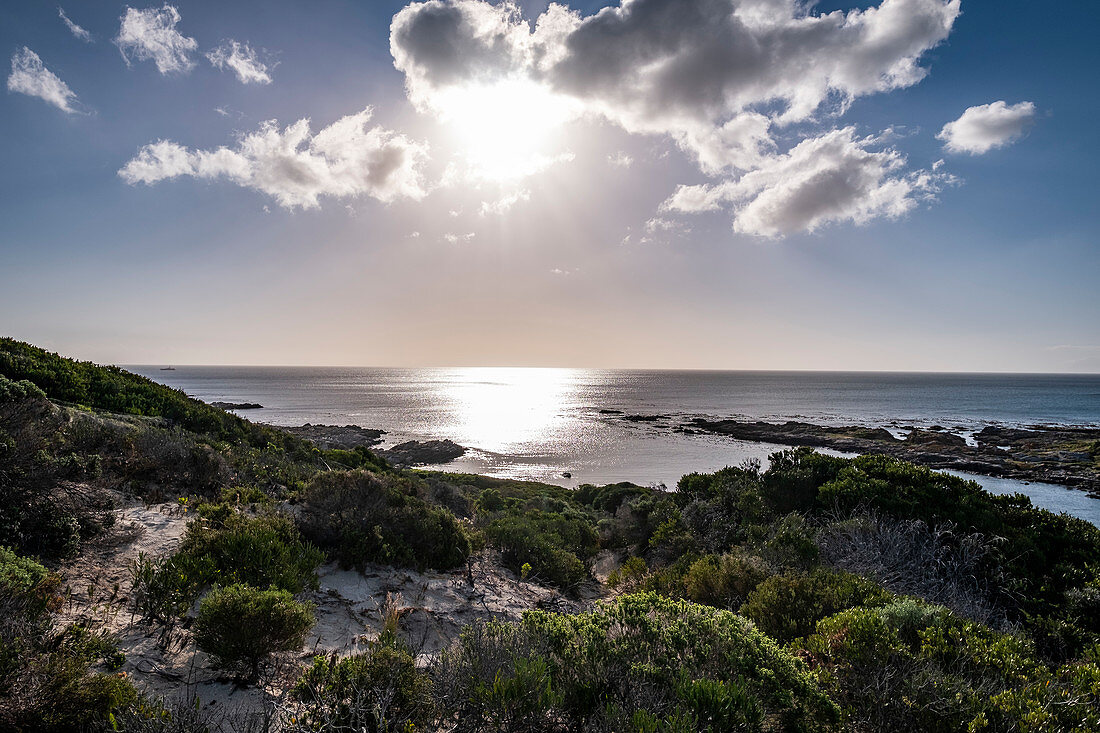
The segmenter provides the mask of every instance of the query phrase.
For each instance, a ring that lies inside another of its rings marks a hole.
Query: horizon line
[[[1061,376],[1100,377],[1100,372],[1075,372],[1069,371],[1047,372],[996,370],[879,369],[825,369],[803,368],[732,368],[710,367],[599,367],[577,366],[515,365],[502,364],[498,365],[369,365],[337,364],[273,364],[269,363],[197,364],[171,363],[164,362],[153,364],[110,364],[122,368],[145,368],[153,370],[165,370],[170,366],[174,370],[181,368],[259,368],[282,369],[512,369],[590,371],[694,372],[737,373],[791,373],[824,374],[968,375],[975,376]]]

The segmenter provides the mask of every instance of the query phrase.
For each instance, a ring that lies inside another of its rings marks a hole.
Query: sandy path
[[[559,592],[522,580],[487,556],[476,557],[469,569],[448,573],[420,572],[370,565],[363,573],[329,564],[319,568],[319,589],[303,595],[316,605],[317,622],[301,652],[283,657],[260,686],[241,688],[221,673],[209,668],[207,655],[196,649],[186,621],[167,633],[161,626],[144,623],[130,611],[131,564],[143,554],[155,558],[177,550],[190,517],[172,503],[150,506],[133,505],[116,511],[117,521],[109,536],[95,543],[60,571],[67,597],[60,621],[85,623],[89,628],[113,633],[127,660],[122,668],[140,690],[168,699],[182,695],[214,710],[246,713],[278,706],[303,665],[316,653],[350,654],[363,649],[382,628],[382,609],[389,597],[399,610],[401,631],[422,664],[460,635],[463,626],[479,619],[516,619],[529,608],[576,611],[582,603],[564,598]]]

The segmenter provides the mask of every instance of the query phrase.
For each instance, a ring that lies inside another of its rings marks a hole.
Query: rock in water
[[[450,440],[438,440],[420,441],[412,440],[397,445],[388,449],[375,452],[391,463],[398,466],[409,466],[446,463],[460,457],[466,452],[466,448],[457,444]]]

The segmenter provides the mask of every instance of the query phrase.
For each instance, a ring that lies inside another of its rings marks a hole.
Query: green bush
[[[45,567],[33,559],[20,556],[9,548],[0,545],[0,588],[6,588],[13,591],[24,593],[29,591],[47,578],[48,572]]]
[[[578,502],[589,506],[598,511],[614,514],[627,501],[652,494],[654,489],[643,488],[628,482],[622,482],[603,486],[596,486],[589,484],[583,484],[576,490],[575,497]]]
[[[16,381],[9,379],[0,373],[0,403],[17,401],[34,398],[45,399],[46,394],[33,383],[25,379]]]
[[[273,587],[293,593],[317,586],[316,568],[325,559],[322,552],[302,539],[297,529],[285,515],[267,514],[251,518],[224,504],[202,504],[199,510],[201,516],[190,523],[179,551],[168,556],[151,559],[141,554],[131,567],[133,582],[131,602],[135,610],[152,620],[169,623],[186,614],[204,590],[214,584],[228,585],[245,584],[255,587]]]
[[[141,552],[130,568],[132,583],[130,600],[133,610],[145,616],[147,620],[171,624],[188,612],[214,576],[213,562],[210,558],[181,553],[151,558]]]
[[[1053,672],[1037,658],[1033,645],[1026,639],[959,618],[945,608],[903,598],[879,608],[852,608],[822,620],[805,644],[808,656],[827,673],[823,676],[836,699],[843,704],[849,724],[856,728],[898,731],[1081,731],[1093,731],[1100,722],[1100,671],[1093,662],[1082,662]]]
[[[530,610],[519,624],[482,624],[467,629],[458,645],[442,656],[434,673],[445,708],[457,713],[458,730],[508,729],[513,730],[624,730],[644,721],[644,730],[831,730],[840,716],[803,664],[736,615],[687,602],[664,599],[652,594],[628,595],[586,613],[571,615]]]
[[[824,455],[807,446],[774,453],[769,456],[769,468],[762,476],[762,487],[765,500],[777,513],[784,514],[794,511],[805,512],[813,509],[817,502],[819,488],[834,479],[847,463],[847,459]]]
[[[292,694],[301,703],[294,713],[294,722],[283,729],[289,731],[350,730],[384,733],[391,731],[407,731],[426,723],[432,718],[434,707],[430,679],[416,667],[416,660],[401,643],[374,643],[367,651],[344,658],[318,656],[298,680]]]
[[[0,375],[12,381],[29,381],[52,399],[110,412],[123,414],[162,417],[190,431],[235,444],[242,443],[260,447],[275,443],[288,450],[313,451],[304,441],[276,429],[258,425],[189,397],[181,391],[169,388],[114,366],[100,366],[87,362],[75,361],[10,338],[0,338]]]
[[[612,570],[608,577],[607,584],[610,588],[629,591],[637,588],[644,580],[648,572],[648,567],[644,559],[639,557],[630,557],[624,561],[620,567]]]
[[[365,471],[335,471],[316,475],[301,494],[299,527],[306,538],[329,551],[331,555],[347,566],[362,567],[368,561],[421,569],[430,568],[445,570],[463,565],[471,552],[470,539],[451,511],[431,505],[417,495],[418,489],[427,488],[414,479]]]
[[[598,535],[591,519],[578,513],[568,512],[549,512],[535,509],[521,512],[513,510],[490,521],[483,529],[490,545],[500,550],[504,565],[519,574],[524,564],[531,565],[530,577],[564,588],[577,584],[588,577],[587,561],[595,555],[598,549]]]
[[[809,573],[792,573],[772,576],[760,583],[748,596],[739,613],[755,622],[763,632],[780,641],[788,641],[805,636],[813,631],[818,621],[843,609],[858,606],[877,606],[889,602],[891,594],[875,584],[856,575],[819,568]]]
[[[0,730],[70,731],[109,721],[115,713],[137,701],[137,692],[128,680],[115,674],[94,671],[98,665],[117,668],[119,652],[111,639],[75,624],[58,629],[50,610],[55,604],[40,595],[44,580],[28,592],[23,594],[10,587],[0,586]]]
[[[801,514],[792,513],[782,517],[762,528],[754,528],[752,533],[761,535],[755,543],[758,554],[773,567],[785,569],[808,571],[818,565],[820,552],[815,540],[815,531]]]
[[[684,577],[684,596],[694,602],[730,610],[739,608],[752,591],[769,576],[769,570],[760,558],[735,554],[728,554],[720,556],[709,555],[699,559],[690,566]]]
[[[221,520],[195,520],[190,523],[179,552],[197,559],[206,559],[212,568],[206,582],[225,585],[246,584],[256,587],[274,587],[294,593],[317,586],[316,568],[324,561],[323,552],[303,540],[299,531],[287,516],[280,514],[265,514],[252,518],[234,511]]]
[[[215,666],[235,671],[245,679],[254,680],[258,675],[264,661],[276,652],[297,650],[304,644],[306,634],[314,624],[313,605],[296,601],[289,592],[272,588],[265,591],[241,584],[226,587],[217,587],[202,600],[194,626],[196,645],[211,655]]]

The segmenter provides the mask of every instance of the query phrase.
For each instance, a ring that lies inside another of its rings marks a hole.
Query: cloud
[[[206,179],[225,178],[241,186],[254,189],[273,197],[280,205],[288,209],[318,207],[320,197],[349,198],[365,195],[386,203],[401,198],[421,199],[426,193],[421,168],[427,157],[427,146],[413,141],[402,134],[378,126],[367,129],[373,110],[368,107],[361,112],[344,117],[312,135],[309,119],[301,119],[281,130],[275,121],[264,122],[257,131],[243,135],[233,148],[221,147],[214,150],[191,150],[175,142],[164,140],[146,145],[117,174],[129,184],[153,184],[163,180],[184,176]]]
[[[944,142],[946,151],[954,153],[982,154],[996,148],[1003,147],[1019,139],[1032,124],[1036,115],[1035,105],[1030,100],[1009,106],[1002,100],[988,104],[969,107],[957,120],[947,123],[936,137]]]
[[[777,170],[801,141],[827,137],[829,122],[859,97],[909,87],[927,75],[922,56],[947,38],[960,11],[960,0],[885,0],[866,9],[813,13],[813,4],[797,0],[633,0],[606,7],[589,16],[553,4],[530,25],[513,3],[491,4],[482,0],[431,0],[406,6],[392,20],[390,41],[395,67],[405,74],[407,96],[421,112],[438,112],[438,101],[484,85],[535,83],[573,115],[607,119],[631,133],[667,135],[692,157],[705,175],[725,179],[717,185],[726,191],[746,175]],[[800,217],[809,225],[845,220],[841,210],[857,215],[898,210],[875,200],[830,208],[832,213]],[[745,217],[769,231],[787,228],[780,219],[767,226],[763,212],[753,207]],[[852,191],[878,192],[862,178],[851,185]],[[778,189],[769,185],[758,191],[758,197]]]
[[[826,224],[845,221],[861,224],[880,217],[896,218],[908,212],[922,200],[928,200],[954,180],[949,175],[924,171],[905,173],[905,158],[894,149],[875,150],[878,138],[856,138],[854,128],[848,127],[802,141],[787,153],[773,158],[764,165],[740,178],[713,185],[681,186],[662,206],[662,211],[692,213],[730,209],[734,212],[734,231],[757,236],[776,237],[802,231],[812,231]]]
[[[39,98],[67,113],[76,113],[80,111],[76,106],[78,102],[77,97],[66,83],[46,68],[38,55],[26,46],[16,53],[11,58],[11,72],[7,80],[7,87],[9,91],[20,93]]]
[[[119,34],[115,41],[128,65],[132,59],[140,61],[152,60],[161,74],[187,73],[196,65],[190,55],[198,48],[195,39],[183,35],[175,29],[181,18],[180,14],[174,6],[166,4],[160,9],[148,8],[143,10],[127,7],[121,19]]]
[[[58,7],[59,16],[73,35],[75,37],[86,42],[92,42],[92,35],[86,30],[69,19],[62,7]]]
[[[523,189],[492,202],[484,201],[479,210],[479,215],[483,217],[491,214],[498,215],[502,215],[508,211],[521,201],[529,201],[530,197],[530,190]]]
[[[450,233],[446,233],[442,236],[446,242],[450,244],[456,244],[470,241],[476,237],[476,233],[472,232],[462,234]]]
[[[228,40],[206,54],[206,57],[214,67],[220,70],[229,69],[236,74],[241,83],[249,83],[268,84],[272,81],[268,66],[260,60],[255,50],[247,43],[240,43],[234,40]]]
[[[632,165],[634,161],[633,157],[628,154],[624,151],[618,151],[618,152],[607,157],[608,163],[615,167],[628,168]]]
[[[494,5],[478,0],[431,0],[403,8],[391,24],[391,47],[397,68],[405,73],[409,98],[421,108],[431,108],[431,100],[452,87],[523,76],[582,103],[586,111],[600,114],[630,131],[670,134],[708,169],[751,168],[772,147],[768,127],[807,120],[829,99],[841,108],[858,96],[915,85],[927,72],[918,62],[922,54],[946,38],[959,12],[959,0],[885,0],[875,8],[813,15],[795,0],[636,0],[583,17],[556,4],[538,18],[532,31],[513,4]]]

